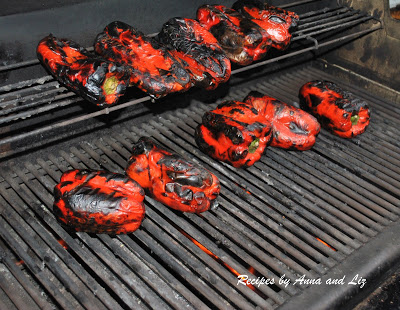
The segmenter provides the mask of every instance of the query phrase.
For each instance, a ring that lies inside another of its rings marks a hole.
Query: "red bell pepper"
[[[154,98],[159,98],[170,93],[185,91],[189,89],[192,85],[189,73],[185,70],[180,62],[168,51],[166,47],[153,38],[146,36],[129,25],[118,21],[109,24],[96,38],[94,46],[96,52],[109,60],[114,61],[129,67],[131,72],[130,81],[130,86],[134,85]]]
[[[156,38],[167,47],[174,57],[180,60],[184,67],[190,73],[193,84],[208,90],[215,89],[219,84],[227,81],[231,74],[231,64],[215,37],[195,20],[186,18],[171,18],[168,22],[164,24],[160,32]]]
[[[247,167],[252,165],[259,160],[265,149],[269,145],[272,136],[271,123],[266,120],[256,109],[251,107],[247,104],[235,101],[227,101],[211,111],[207,112],[203,115],[202,122],[196,129],[195,134],[195,140],[200,149],[205,153],[214,158],[228,163],[235,167]]]
[[[216,204],[215,200],[219,194],[220,190],[219,181],[216,176],[209,171],[194,163],[183,158],[177,154],[166,150],[160,147],[151,139],[146,137],[141,137],[133,147],[132,155],[129,160],[126,170],[127,175],[138,182],[153,198],[173,209],[185,212],[198,213],[204,212]]]
[[[107,61],[95,55],[90,53],[85,49],[72,41],[64,39],[59,39],[50,34],[40,41],[37,48],[37,54],[38,58],[44,66],[62,85],[94,104],[101,107],[115,104],[124,93],[128,85],[130,74],[127,68],[113,62]]]
[[[262,1],[254,0],[239,0],[233,4],[232,8],[237,11],[250,20],[258,25],[266,31],[267,39],[268,43],[273,47],[279,50],[284,50],[289,46],[292,36],[289,32],[296,27],[299,19],[299,17],[296,13],[272,6]]]
[[[303,85],[299,92],[300,105],[304,110],[308,111],[316,117],[320,122],[322,126],[330,131],[334,134],[344,138],[352,138],[364,132],[369,124],[370,120],[370,110],[367,103],[359,98],[355,98],[350,92],[342,89],[333,82],[317,80],[309,82]]]
[[[315,143],[316,137],[320,130],[320,125],[315,117],[304,111],[295,107],[286,104],[272,97],[267,96],[255,91],[248,93],[248,96],[243,100],[258,110],[260,114],[264,116],[267,120],[271,122],[273,132],[272,137],[271,146],[287,149],[306,150],[310,149]]]
[[[216,38],[231,61],[240,65],[247,65],[264,57],[270,47],[267,41],[268,37],[266,31],[261,27],[235,10],[221,5],[204,5],[197,9],[197,18],[202,26],[211,32]]]
[[[133,232],[140,226],[145,214],[145,210],[143,202],[144,198],[144,190],[138,183],[124,175],[103,171],[81,170],[71,170],[64,173],[61,178],[60,183],[55,186],[54,191],[55,201],[53,207],[53,211],[57,219],[63,224],[72,230],[94,233],[123,234]]]

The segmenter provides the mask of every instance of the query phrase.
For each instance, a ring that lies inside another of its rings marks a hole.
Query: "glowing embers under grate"
[[[207,157],[197,149],[192,135],[204,111],[211,109],[212,105],[199,104],[186,109],[164,114],[140,127],[121,127],[111,133],[105,131],[102,138],[66,147],[60,146],[60,152],[40,158],[30,155],[21,167],[10,163],[4,170],[0,184],[0,246],[3,250],[2,265],[18,281],[34,304],[76,309],[90,307],[114,309],[225,308],[253,309],[257,307],[274,309],[305,289],[305,285],[292,285],[299,277],[319,278],[394,221],[398,221],[400,213],[399,146],[395,138],[399,122],[395,107],[377,99],[368,98],[373,109],[371,127],[356,140],[342,140],[322,130],[313,149],[306,152],[291,152],[269,148],[261,160],[247,170],[236,169]],[[92,168],[123,172],[133,143],[143,134],[150,135],[160,143],[210,169],[220,179],[222,187],[218,209],[197,215],[176,212],[146,197],[146,217],[140,229],[131,235],[113,236],[66,232],[57,222],[51,212],[53,200],[52,190],[63,172],[71,168]],[[308,67],[255,85],[251,89],[261,91],[289,103],[296,101],[297,90],[306,81],[318,78],[332,78],[317,70]],[[258,285],[256,281],[246,285],[239,283],[238,275],[246,275],[251,279],[270,279],[270,285]],[[19,303],[3,281],[0,285],[6,302]],[[250,89],[236,89],[229,95],[229,99],[242,99]],[[291,282],[290,286],[279,281],[283,276]],[[375,148],[377,138],[384,147]],[[351,89],[360,96],[366,96],[361,91]]]

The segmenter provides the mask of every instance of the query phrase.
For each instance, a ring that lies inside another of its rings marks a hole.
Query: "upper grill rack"
[[[4,132],[0,137],[0,147],[34,136],[41,134],[79,122],[110,113],[124,108],[151,100],[149,96],[140,98],[124,97],[118,105],[93,112],[89,112],[84,109],[80,114],[53,121],[48,119],[40,124],[40,118],[45,114],[49,115],[53,112],[82,102],[81,98],[60,85],[50,75],[38,78],[0,87],[0,128]],[[287,58],[313,51],[348,40],[356,38],[381,28],[381,23],[370,25],[363,29],[347,33],[342,31],[353,27],[358,24],[365,23],[375,18],[352,8],[343,6],[335,8],[326,8],[300,15],[300,20],[298,28],[293,34],[292,43],[289,49],[283,53],[277,53],[267,59],[245,67],[236,68],[232,71],[233,75]],[[0,67],[0,72],[15,69],[20,66],[37,65],[38,61],[29,61],[23,63]],[[39,119],[38,123],[32,131],[30,120]],[[19,129],[13,132],[8,126],[15,126]],[[10,152],[5,152],[1,155],[6,156]],[[311,1],[299,1],[302,3]]]
[[[0,183],[0,246],[3,251],[1,268],[11,281],[0,281],[2,300],[16,305],[31,304],[46,308],[52,305],[63,308],[134,309],[206,308],[274,309],[305,289],[305,285],[279,285],[279,278],[284,275],[293,282],[303,274],[310,278],[321,277],[351,254],[394,222],[400,222],[400,145],[396,134],[399,123],[399,112],[395,105],[371,96],[349,85],[342,85],[367,101],[373,109],[371,123],[366,133],[352,140],[339,139],[322,130],[313,149],[304,153],[270,148],[261,160],[247,170],[236,169],[207,157],[197,149],[192,135],[203,113],[214,106],[200,103],[190,108],[166,113],[139,127],[123,127],[94,141],[87,141],[60,151],[45,158],[30,158],[20,165],[9,163]],[[52,190],[63,172],[71,168],[89,168],[123,172],[133,143],[144,133],[151,136],[163,145],[201,164],[217,175],[222,185],[219,208],[199,215],[175,212],[146,196],[146,217],[141,227],[133,234],[114,237],[81,233],[68,233],[58,224],[51,212],[53,200]],[[296,101],[298,88],[309,80],[326,79],[338,82],[331,76],[310,66],[287,74],[282,74],[248,88],[235,89],[226,99],[240,100],[251,90],[257,90],[289,103]],[[275,285],[252,288],[237,284],[237,274],[274,279]],[[13,283],[21,291],[16,296],[6,283]],[[378,138],[383,148],[374,147]],[[21,260],[23,265],[16,266],[15,262]]]

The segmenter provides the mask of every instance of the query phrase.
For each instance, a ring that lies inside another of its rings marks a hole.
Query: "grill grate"
[[[213,160],[199,151],[194,142],[193,133],[204,112],[215,106],[198,102],[189,108],[165,113],[140,127],[122,125],[110,135],[67,148],[61,148],[58,154],[48,154],[48,158],[32,158],[20,165],[10,162],[0,181],[0,246],[2,250],[1,270],[19,284],[25,299],[15,299],[14,292],[1,285],[2,294],[9,297],[9,303],[21,308],[21,301],[28,300],[39,307],[115,309],[183,308],[204,309],[209,308],[274,309],[303,291],[307,286],[279,284],[282,275],[293,282],[303,274],[310,278],[320,278],[358,249],[367,247],[366,243],[394,222],[398,222],[400,213],[399,142],[395,132],[399,125],[399,110],[395,105],[371,96],[362,90],[349,85],[344,86],[368,102],[373,109],[371,123],[366,133],[349,141],[337,138],[322,130],[313,149],[304,153],[270,148],[261,160],[247,170],[241,170]],[[68,233],[59,225],[52,214],[52,190],[64,171],[71,168],[106,169],[123,173],[133,143],[142,135],[150,135],[163,145],[211,170],[220,178],[222,188],[218,208],[199,215],[175,212],[146,196],[146,217],[140,229],[133,234],[114,237],[81,233]],[[298,88],[307,81],[322,78],[336,81],[333,77],[309,65],[289,74],[280,74],[246,88],[236,88],[225,98],[240,100],[251,90],[257,90],[289,103],[296,102]],[[275,284],[250,287],[237,284],[237,274],[274,279]],[[375,147],[377,140],[384,147]]]
[[[81,98],[60,85],[51,76],[47,75],[38,79],[34,79],[0,87],[0,138],[0,147],[3,147],[3,157],[15,151],[15,145],[11,151],[7,148],[7,144],[19,142],[44,133],[102,115],[106,115],[112,112],[145,102],[150,101],[150,96],[139,98],[127,95],[122,99],[123,103],[107,108],[90,112],[86,109],[80,109]],[[324,47],[330,46],[359,37],[368,33],[383,28],[380,22],[371,16],[349,7],[342,6],[335,8],[325,8],[300,15],[299,28],[293,35],[291,46],[287,51],[278,53],[271,50],[270,55],[266,60],[232,70],[232,75],[291,57],[310,52],[319,50]],[[61,114],[62,118],[49,117],[43,122],[43,116],[60,113],[61,109],[71,108],[70,115]],[[16,64],[0,67],[0,72],[16,69]],[[33,65],[38,65],[38,61],[21,62],[21,67]],[[360,24],[364,24],[361,30],[354,27]],[[23,151],[27,148],[21,145],[19,148]],[[369,23],[372,19],[375,22]],[[311,1],[301,1],[305,3]]]

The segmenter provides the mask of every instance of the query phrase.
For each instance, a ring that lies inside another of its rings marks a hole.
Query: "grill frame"
[[[153,110],[146,105],[151,98],[131,92],[121,104],[107,109],[97,110],[82,106],[82,110],[63,116],[63,111],[81,106],[82,102],[77,96],[63,88],[48,75],[0,87],[0,106],[11,106],[0,111],[0,123],[16,127],[17,136],[2,135],[0,145],[12,146],[0,155],[0,308],[72,308],[124,309],[177,308],[206,309],[210,308],[277,309],[309,308],[314,309],[350,309],[400,265],[400,221],[400,144],[395,131],[398,127],[400,110],[396,104],[370,94],[367,88],[372,81],[366,81],[363,88],[343,81],[327,68],[330,63],[308,62],[303,67],[295,64],[383,27],[380,21],[359,11],[343,7],[322,9],[323,21],[314,18],[315,12],[302,13],[303,24],[295,34],[291,49],[284,53],[272,53],[268,59],[243,68],[235,68],[230,83],[204,95],[197,91],[171,96],[158,102],[160,106],[175,103],[165,112],[162,108]],[[64,171],[70,168],[92,168],[123,172],[132,144],[143,132],[152,135],[164,145],[212,170],[221,180],[222,188],[219,208],[200,215],[179,214],[146,196],[147,215],[141,228],[132,235],[112,236],[69,232],[59,225],[52,214],[52,189]],[[238,170],[208,158],[197,149],[193,139],[193,131],[202,113],[216,106],[205,103],[217,98],[241,100],[250,90],[258,90],[295,106],[297,99],[296,89],[303,83],[314,78],[330,79],[370,102],[373,107],[371,124],[366,133],[352,140],[344,140],[322,131],[314,148],[306,152],[290,152],[269,149],[260,161],[247,170]],[[355,272],[368,280],[367,287],[314,285],[285,287],[277,282],[283,274],[294,282],[301,274],[320,279],[351,277]],[[250,266],[254,269],[254,277],[261,276],[273,279],[279,284],[259,287],[255,290],[236,284],[238,280],[234,272],[251,275]],[[29,69],[39,64],[37,60],[27,61],[0,67],[0,72]],[[21,118],[28,117],[27,127],[35,125],[37,115],[40,127],[33,130],[18,126]],[[39,119],[54,112],[57,120],[50,124]],[[310,3],[314,0],[302,0],[281,7]],[[127,114],[120,125],[121,118],[114,117],[118,110]],[[24,142],[30,142],[35,138],[38,146],[35,150]],[[335,20],[338,9],[346,22]],[[212,255],[202,250],[198,244],[203,244]],[[349,82],[357,76],[349,71]],[[368,20],[380,22],[371,26]],[[143,125],[131,127],[140,120]],[[175,102],[191,101],[189,105]],[[107,120],[98,122],[100,115]]]
[[[396,106],[378,98],[365,98],[372,102],[372,122],[366,133],[353,140],[342,140],[322,131],[313,150],[300,153],[269,149],[261,161],[246,171],[238,170],[208,158],[194,147],[192,132],[202,113],[213,106],[197,102],[188,108],[164,113],[138,128],[133,129],[122,126],[96,133],[104,139],[88,139],[90,143],[58,144],[60,159],[57,153],[39,152],[21,158],[13,164],[8,161],[1,181],[0,199],[4,199],[5,181],[17,193],[31,192],[22,203],[10,204],[1,210],[1,237],[7,241],[18,239],[3,228],[15,217],[23,219],[26,224],[19,233],[28,243],[37,244],[37,240],[29,235],[28,225],[33,225],[43,242],[51,244],[51,255],[41,249],[32,259],[25,248],[10,242],[6,249],[7,256],[1,261],[16,275],[15,266],[11,267],[16,252],[36,276],[43,264],[43,277],[64,279],[80,277],[80,286],[65,288],[73,293],[99,290],[94,297],[66,300],[60,296],[56,303],[66,306],[86,306],[91,299],[101,299],[100,306],[115,307],[118,302],[127,306],[135,306],[139,300],[144,308],[165,302],[171,306],[180,307],[180,302],[168,299],[168,292],[182,290],[182,294],[197,308],[229,307],[214,290],[206,290],[197,280],[209,284],[214,280],[205,271],[207,267],[217,273],[216,280],[224,289],[218,292],[226,297],[236,279],[209,256],[199,251],[176,227],[181,225],[196,239],[239,271],[246,270],[244,259],[263,271],[262,276],[269,276],[285,274],[294,279],[310,264],[316,269],[309,275],[326,277],[358,268],[377,281],[399,257],[399,246],[362,265],[358,264],[363,253],[385,247],[380,241],[393,234],[398,225],[399,208],[393,205],[399,202],[399,194],[389,196],[399,180],[386,175],[388,167],[377,165],[378,158],[370,154],[383,155],[389,158],[400,147],[392,130],[384,131],[383,126],[394,128],[399,122],[395,116]],[[56,223],[51,212],[52,199],[50,190],[67,166],[78,167],[104,168],[121,173],[129,153],[129,147],[144,131],[186,157],[193,157],[219,176],[223,186],[221,202],[224,206],[200,216],[188,214],[184,215],[168,210],[163,218],[163,206],[149,198],[145,198],[149,212],[143,227],[133,234],[139,237],[121,236],[114,238],[107,236],[90,236],[84,233],[68,234]],[[355,291],[351,286],[326,288],[311,286],[307,289],[294,287],[274,293],[263,286],[262,293],[273,295],[264,303],[247,287],[240,287],[241,296],[232,297],[237,308],[249,307],[240,301],[245,296],[258,300],[259,306],[272,309],[281,304],[283,309],[302,300],[309,307],[314,299],[315,309],[336,307],[350,295],[364,296],[368,289]],[[261,79],[257,85],[252,82],[233,88],[225,99],[242,99],[248,91],[257,89],[286,102],[295,104],[298,84],[317,77],[335,79],[321,70],[308,65],[272,75],[267,81]],[[310,230],[320,233],[339,250],[334,252],[311,238]],[[350,185],[357,183],[372,192],[366,198],[351,196]],[[132,267],[135,263],[147,270],[157,270],[159,279],[150,279]],[[183,260],[177,264],[179,253],[189,253],[188,257],[194,256],[199,265],[195,268]],[[145,296],[152,280],[165,286],[165,290]],[[191,292],[193,285],[210,299],[216,298],[216,304],[204,303],[203,299]],[[172,240],[182,246],[179,251],[165,255],[165,244],[171,244]],[[337,299],[324,301],[315,297],[316,292],[328,291]],[[121,262],[112,270],[102,271],[100,261],[107,261],[110,267],[114,258]],[[353,167],[351,163],[340,163],[344,154],[354,161],[368,155],[364,161]],[[126,293],[144,281],[146,289],[135,293],[132,300]],[[380,137],[387,149],[368,149],[377,137]],[[344,85],[358,96],[365,97],[368,93],[351,85]],[[72,261],[72,265],[57,270],[56,260]],[[56,236],[65,240],[70,248],[65,250],[57,241]],[[90,272],[79,267],[85,259],[89,259]],[[156,252],[156,259],[143,249],[145,244]],[[129,266],[129,276],[116,276],[124,270],[121,266]],[[188,125],[171,126],[176,119],[184,120]],[[354,223],[354,217],[361,214],[366,223]],[[340,221],[356,224],[353,227],[342,227]],[[302,162],[310,166],[302,172],[298,165]],[[248,218],[256,219],[248,228],[244,224]],[[54,287],[48,284],[47,292],[58,292]],[[345,203],[349,204],[350,214],[344,214]],[[94,278],[98,281],[94,287],[87,288]],[[307,236],[302,235],[299,226],[307,229]],[[390,164],[399,163],[399,157],[393,157]],[[160,233],[161,239],[154,240],[155,230]],[[114,289],[113,293],[102,290],[102,286]],[[116,279],[116,284],[106,278],[111,275]],[[326,151],[328,146],[334,146],[338,150]],[[268,258],[265,251],[274,253],[274,257]],[[276,265],[275,256],[281,257],[281,262]],[[124,140],[115,139],[119,134],[125,136]],[[163,265],[175,264],[172,270]],[[47,189],[45,193],[40,190],[44,185]],[[329,225],[323,226],[326,221],[333,221]],[[39,302],[44,302],[34,293]],[[170,218],[174,225],[164,218]],[[379,208],[374,203],[384,205]]]

